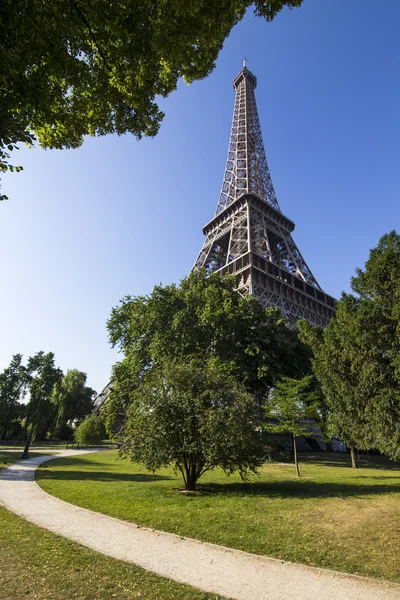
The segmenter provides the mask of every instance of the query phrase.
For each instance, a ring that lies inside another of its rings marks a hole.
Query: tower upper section
[[[216,211],[216,215],[244,194],[254,194],[280,212],[279,206],[273,186],[266,158],[254,92],[258,80],[245,65],[233,82],[236,95],[226,169]]]
[[[224,179],[216,213],[203,229],[206,238],[193,268],[201,268],[208,272],[229,273],[235,276],[237,291],[244,296],[255,296],[266,306],[277,306],[291,325],[304,318],[310,322],[324,327],[335,312],[335,299],[324,293],[305,261],[292,237],[295,224],[282,214],[277,201],[266,159],[254,92],[258,79],[244,66],[234,81],[236,96],[228,156]]]

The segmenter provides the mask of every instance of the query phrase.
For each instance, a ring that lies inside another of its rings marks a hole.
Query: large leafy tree
[[[302,339],[309,344],[314,353],[313,368],[320,382],[327,402],[331,409],[331,418],[339,436],[349,444],[351,449],[356,444],[362,448],[375,447],[394,458],[400,458],[400,240],[400,236],[394,231],[383,236],[375,249],[371,251],[364,270],[357,269],[356,276],[352,278],[351,285],[355,294],[343,294],[335,317],[322,333],[305,322],[300,325]]]
[[[239,471],[243,479],[262,462],[262,444],[260,430],[259,410],[252,394],[216,360],[204,360],[188,357],[180,360],[168,360],[143,373],[132,395],[127,417],[120,436],[123,441],[121,453],[153,470],[171,464],[181,473],[187,490],[195,490],[199,478],[208,470],[219,467],[228,473]]]
[[[206,77],[213,69],[219,52],[232,27],[242,19],[247,8],[254,3],[250,0],[154,0],[116,0],[111,3],[101,0],[1,0],[0,10],[0,171],[9,169],[9,154],[19,142],[33,143],[36,137],[43,148],[77,148],[85,135],[121,134],[129,132],[139,138],[144,135],[155,136],[163,116],[155,100],[157,96],[165,97],[176,88],[179,77],[184,77],[187,82]],[[285,6],[291,7],[300,6],[303,0],[255,0],[256,14],[270,20]]]
[[[111,343],[123,352],[125,359],[114,367],[112,391],[108,403],[109,428],[122,405],[129,406],[131,395],[143,373],[152,369],[168,358],[180,360],[190,356],[206,361],[214,358],[228,366],[232,375],[242,382],[249,392],[264,392],[282,376],[302,377],[310,367],[308,350],[298,339],[297,332],[288,328],[278,309],[272,307],[266,308],[254,297],[243,298],[235,289],[235,279],[229,275],[221,276],[215,273],[208,276],[202,271],[194,271],[178,285],[156,286],[149,297],[126,297],[112,312],[108,327]]]
[[[275,386],[269,395],[264,406],[265,412],[265,421],[263,425],[264,430],[274,433],[291,433],[293,441],[293,450],[295,467],[297,475],[300,476],[300,472],[298,463],[297,442],[297,438],[303,436],[310,436],[312,432],[310,424],[310,420],[315,420],[320,421],[321,415],[319,410],[320,394],[316,388],[313,376],[307,376],[299,380],[287,377],[283,377]]]
[[[338,303],[336,316],[324,331],[306,322],[300,323],[300,336],[313,350],[315,358],[312,360],[314,372],[320,383],[329,409],[328,418],[328,431],[333,435],[346,442],[350,450],[353,469],[356,468],[355,446],[362,448],[368,448],[373,445],[372,434],[366,414],[366,396],[361,381],[360,360],[362,363],[362,355],[357,355],[358,337],[355,312],[351,309],[354,304],[352,299],[343,295],[342,300]]]
[[[51,399],[54,386],[61,381],[63,374],[62,370],[55,366],[55,358],[52,352],[45,354],[42,350],[28,359],[26,368],[29,380],[29,402],[26,408],[26,428],[31,427],[33,431],[33,435],[38,439],[45,439],[47,433],[53,426],[54,420],[56,416],[56,409]]]
[[[9,430],[11,422],[20,416],[21,405],[20,402],[25,392],[27,383],[27,375],[26,370],[22,364],[22,354],[15,354],[12,358],[10,364],[0,375],[0,439],[5,439]]]
[[[54,425],[55,430],[59,430],[72,421],[81,421],[90,414],[93,408],[93,398],[95,394],[94,390],[86,385],[87,374],[76,369],[72,369],[67,371],[60,381],[56,382],[53,388],[51,396],[51,401],[56,410]]]

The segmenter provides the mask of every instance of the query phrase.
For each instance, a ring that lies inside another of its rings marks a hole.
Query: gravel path
[[[124,561],[131,562],[157,574],[200,589],[238,600],[320,600],[325,597],[340,600],[400,600],[400,586],[360,577],[345,575],[332,571],[304,566],[233,550],[175,535],[138,527],[132,524],[77,507],[48,495],[34,481],[34,470],[42,463],[61,456],[73,456],[85,452],[74,450],[64,450],[53,456],[37,457],[13,465],[0,473],[0,501],[5,507],[37,525],[102,553]]]

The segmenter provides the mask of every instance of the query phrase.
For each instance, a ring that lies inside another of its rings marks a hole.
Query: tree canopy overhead
[[[234,25],[242,19],[248,7],[254,5],[256,13],[270,22],[284,6],[291,8],[301,6],[302,0],[221,0],[154,0],[116,0],[111,3],[104,0],[1,0],[0,12],[0,172],[11,168],[8,161],[18,142],[32,144],[36,137],[43,148],[75,148],[81,145],[85,135],[121,134],[129,132],[138,138],[156,135],[163,116],[155,100],[157,96],[165,97],[176,88],[178,80],[182,77],[188,82],[206,77],[212,70],[225,40]]]

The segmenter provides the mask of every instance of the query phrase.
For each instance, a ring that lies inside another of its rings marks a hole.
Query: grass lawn
[[[131,600],[135,598],[146,600],[219,600],[220,596],[204,593],[160,577],[135,566],[102,555],[31,524],[0,506],[0,546],[1,550],[0,571],[0,598],[7,600],[116,600]],[[11,462],[11,453],[0,453],[0,470],[4,465],[4,459]],[[20,456],[19,451],[14,459]]]
[[[238,476],[227,477],[218,469],[202,477],[199,493],[180,494],[181,480],[171,469],[163,469],[153,474],[126,460],[117,460],[117,451],[105,451],[86,456],[58,459],[37,471],[37,482],[48,492],[74,504],[142,525],[281,559],[396,581],[400,581],[400,466],[375,457],[370,466],[353,471],[349,466],[349,457],[345,455],[320,453],[301,457],[302,478],[297,478],[292,465],[270,464],[264,466],[259,477],[253,477],[251,483],[243,483]]]
[[[0,468],[5,467],[19,460],[22,453],[22,449],[10,451],[5,452],[0,450]],[[42,456],[46,454],[52,454],[52,451],[42,452],[35,452],[29,451],[30,458],[37,456]]]

